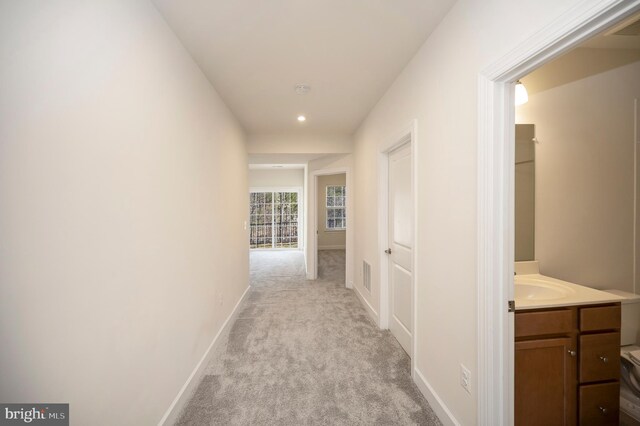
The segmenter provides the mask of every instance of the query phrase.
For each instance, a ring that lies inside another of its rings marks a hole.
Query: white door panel
[[[394,299],[393,313],[395,317],[403,326],[408,332],[411,332],[411,273],[398,265],[394,265],[392,272],[392,280]]]
[[[391,252],[389,256],[389,276],[390,314],[389,327],[392,333],[407,353],[411,355],[411,345],[413,329],[413,275],[412,271],[413,245],[413,215],[411,166],[412,162],[410,145],[406,144],[389,154],[389,239]]]
[[[406,155],[395,156],[393,152],[390,161],[390,177],[393,177],[394,185],[390,194],[391,205],[393,210],[391,215],[393,219],[392,227],[394,232],[391,240],[394,244],[398,244],[410,248],[412,247],[412,208],[406,208],[411,206],[411,156],[409,150]]]
[[[395,264],[399,265],[403,268],[408,271],[412,271],[412,249],[404,247],[396,244],[392,244],[391,249],[392,249],[391,258],[392,262],[392,266]]]

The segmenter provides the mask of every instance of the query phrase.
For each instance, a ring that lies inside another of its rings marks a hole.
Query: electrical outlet
[[[460,383],[463,388],[470,394],[471,394],[471,374],[469,370],[462,364],[460,364]]]

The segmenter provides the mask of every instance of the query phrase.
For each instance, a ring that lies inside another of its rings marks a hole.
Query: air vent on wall
[[[371,289],[371,269],[370,264],[369,264],[365,261],[363,261],[363,284],[364,288],[368,290],[370,293]]]

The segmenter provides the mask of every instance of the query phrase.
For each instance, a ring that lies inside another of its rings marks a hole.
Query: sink
[[[514,280],[515,286],[515,300],[555,300],[564,298],[576,292],[572,288],[558,283],[545,280],[540,278],[526,277],[519,278],[517,275]]]

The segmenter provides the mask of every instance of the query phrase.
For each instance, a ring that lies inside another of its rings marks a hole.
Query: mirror
[[[535,129],[533,124],[516,124],[515,141],[515,261],[522,261],[535,260],[535,141]]]

